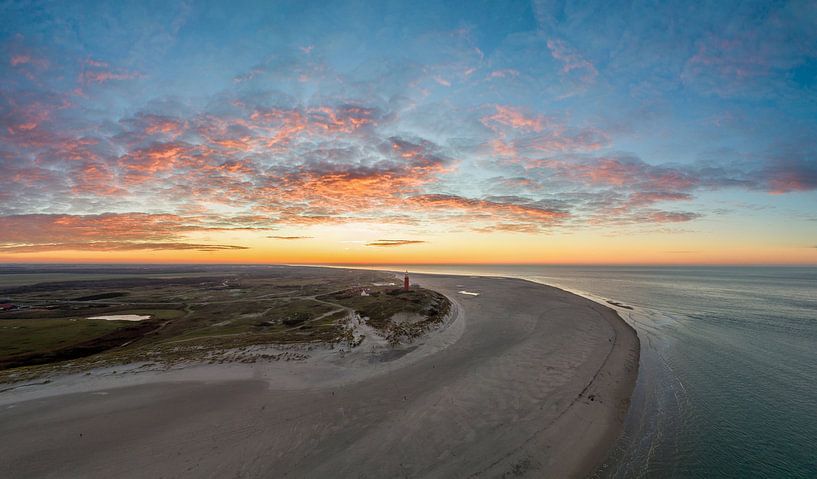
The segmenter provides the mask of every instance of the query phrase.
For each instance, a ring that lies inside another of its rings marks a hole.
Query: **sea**
[[[637,331],[641,345],[639,374],[623,432],[604,464],[595,473],[598,478],[817,478],[817,267],[674,267],[614,266],[498,266],[427,265],[410,267],[411,272],[514,277],[552,285],[612,306]],[[405,270],[405,266],[380,266],[376,269]],[[610,300],[633,309],[610,305]]]

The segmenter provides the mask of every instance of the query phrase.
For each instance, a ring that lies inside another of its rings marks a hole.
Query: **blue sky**
[[[328,254],[333,244],[363,237],[358,255],[368,259],[366,245],[391,234],[407,241],[386,248],[389,261],[419,252],[445,258],[451,243],[473,234],[507,259],[523,245],[563,248],[568,235],[604,252],[609,238],[624,235],[643,239],[649,261],[672,262],[679,238],[696,246],[689,262],[817,262],[817,5],[813,2],[532,2],[262,2],[10,2],[1,7],[0,46],[0,172],[6,180],[0,189],[0,257],[14,260],[44,253],[71,258],[82,252],[139,257],[151,251],[188,255],[258,250],[268,259],[286,259],[288,248],[269,236],[331,239],[318,248]],[[745,245],[743,257],[727,254]]]

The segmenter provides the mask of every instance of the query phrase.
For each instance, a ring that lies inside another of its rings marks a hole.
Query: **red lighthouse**
[[[404,278],[404,290],[408,291],[410,288],[410,284],[408,272],[406,271]]]

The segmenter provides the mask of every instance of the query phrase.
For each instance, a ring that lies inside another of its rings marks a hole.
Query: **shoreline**
[[[154,448],[165,443],[188,459],[198,458],[192,471],[183,468],[177,455],[157,459],[154,471],[184,476],[242,471],[252,476],[283,470],[295,476],[312,476],[331,471],[377,476],[401,473],[411,476],[495,476],[508,472],[530,476],[584,477],[592,473],[605,459],[620,433],[637,375],[639,346],[636,332],[610,307],[559,288],[524,279],[446,275],[415,275],[423,285],[447,295],[456,307],[455,316],[440,330],[432,331],[397,358],[373,363],[361,350],[339,358],[317,355],[302,363],[192,366],[166,372],[142,373],[128,377],[100,376],[70,387],[56,381],[0,394],[0,432],[10,441],[16,434],[22,443],[37,442],[26,425],[48,416],[73,428],[90,429],[83,437],[119,438],[131,448],[112,444],[97,450],[93,463],[82,443],[68,445],[66,456],[28,471],[24,459],[34,453],[21,449],[10,450],[12,476],[65,472],[66,462],[93,476],[122,474],[126,466],[139,468],[132,455],[123,457],[124,449]],[[141,421],[113,437],[83,403],[93,401],[116,417],[139,405]],[[179,435],[213,427],[226,435],[237,423],[246,429],[248,438],[231,445],[215,434],[182,447],[178,445]],[[160,409],[180,413],[179,431],[155,431],[151,424]],[[258,425],[292,423],[284,438],[270,437],[271,431]],[[268,410],[288,410],[284,416],[247,412]],[[202,452],[218,444],[222,453],[210,457]],[[462,296],[457,290],[480,291],[481,296]],[[246,446],[255,452],[248,471]],[[261,455],[259,439],[268,440]],[[234,407],[225,406],[219,399],[235,403]],[[188,406],[199,403],[202,413]]]

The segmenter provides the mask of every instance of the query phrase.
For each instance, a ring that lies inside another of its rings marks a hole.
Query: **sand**
[[[621,429],[637,373],[639,346],[636,334],[612,309],[562,290],[516,279],[423,275],[412,280],[445,294],[455,303],[452,317],[445,327],[409,347],[392,351],[367,342],[348,354],[326,349],[311,350],[307,361],[184,367],[173,371],[141,373],[106,372],[58,378],[49,383],[4,390],[0,397],[0,477],[441,477],[585,477],[602,461]],[[480,295],[458,294],[464,290]]]

